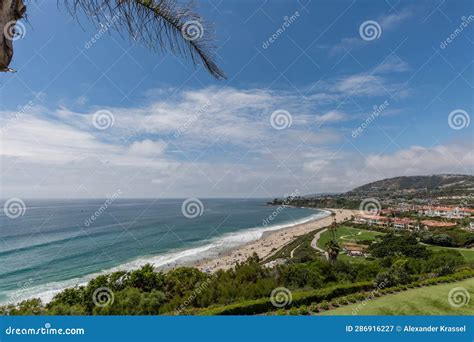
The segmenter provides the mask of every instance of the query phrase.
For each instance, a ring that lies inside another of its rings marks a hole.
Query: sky
[[[18,72],[0,74],[0,198],[104,198],[120,190],[123,197],[179,198],[198,197],[276,197],[295,193],[302,194],[346,191],[368,182],[395,176],[446,173],[474,174],[473,76],[474,2],[461,0],[455,1],[315,1],[196,1],[196,10],[214,27],[200,32],[204,37],[215,37],[215,61],[227,75],[227,80],[216,80],[200,65],[194,66],[190,60],[159,49],[153,51],[111,29],[103,33],[83,15],[74,21],[65,8],[52,1],[28,2],[28,21],[17,25],[21,33],[14,42],[15,54],[11,66]]]

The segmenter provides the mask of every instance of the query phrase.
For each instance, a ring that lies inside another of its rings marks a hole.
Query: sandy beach
[[[247,244],[222,254],[215,258],[202,260],[193,265],[203,271],[212,272],[229,269],[235,266],[237,262],[242,262],[249,258],[255,252],[262,260],[274,253],[288,243],[289,243],[299,236],[306,234],[314,230],[328,226],[332,223],[334,217],[328,216],[313,221],[290,227],[279,230],[267,232],[258,240]],[[351,210],[339,209],[324,209],[335,212],[337,223],[349,219],[353,213]]]

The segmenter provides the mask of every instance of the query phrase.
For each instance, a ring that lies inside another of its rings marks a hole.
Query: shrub
[[[293,292],[292,296],[293,300],[291,304],[288,304],[292,307],[297,307],[303,305],[309,305],[314,302],[327,301],[344,295],[358,292],[371,290],[374,285],[370,282],[363,282],[347,285],[340,285],[322,289],[320,290]],[[217,308],[201,311],[201,314],[206,315],[250,315],[264,313],[275,309],[269,297],[240,302]],[[366,298],[363,294],[362,298]]]
[[[329,303],[327,301],[323,301],[322,303],[321,301],[320,308],[323,310],[328,310],[329,308]]]

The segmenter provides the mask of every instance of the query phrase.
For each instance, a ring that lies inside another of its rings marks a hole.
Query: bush
[[[297,307],[303,305],[308,305],[314,302],[327,301],[347,294],[370,290],[374,287],[373,283],[366,282],[352,284],[335,286],[319,290],[307,291],[293,292],[293,300],[291,304],[288,304],[292,307]],[[206,315],[251,315],[264,313],[275,309],[269,297],[266,297],[255,300],[245,301],[213,309],[203,310],[199,314]]]
[[[322,301],[324,302],[321,302],[320,306],[321,310],[329,310],[329,303],[326,301]]]

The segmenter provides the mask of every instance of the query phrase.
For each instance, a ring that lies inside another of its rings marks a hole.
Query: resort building
[[[354,221],[357,223],[366,224],[370,226],[374,225],[388,227],[389,218],[383,216],[375,215],[356,215]]]
[[[393,228],[402,229],[416,229],[418,230],[420,228],[416,221],[411,219],[405,218],[395,218],[391,221]]]
[[[354,243],[345,243],[343,246],[343,248],[348,256],[365,256],[365,253],[367,249],[367,246]]]
[[[420,207],[418,211],[418,215],[423,216],[433,217],[450,218],[462,218],[469,217],[474,213],[474,209],[469,208],[449,207],[441,207],[423,206],[425,207]]]
[[[444,222],[433,220],[422,220],[421,222],[422,226],[426,229],[439,228],[443,228],[452,227],[456,226],[456,223],[452,222]]]

